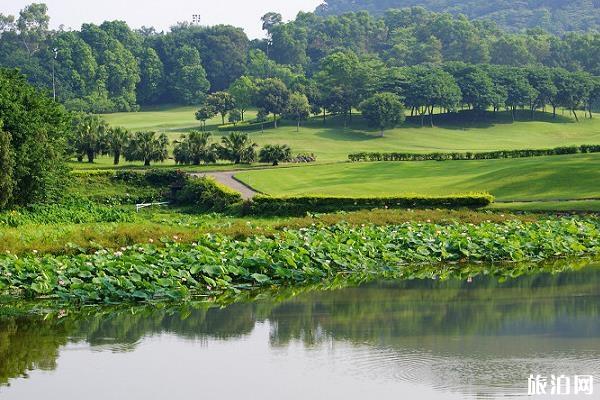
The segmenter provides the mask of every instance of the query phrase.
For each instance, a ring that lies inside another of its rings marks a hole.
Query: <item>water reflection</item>
[[[0,381],[2,398],[24,399],[40,393],[54,393],[62,399],[76,398],[76,388],[87,391],[86,398],[111,398],[109,392],[87,390],[94,382],[93,375],[80,377],[81,369],[103,366],[105,382],[114,383],[113,390],[127,390],[132,398],[159,398],[165,380],[177,382],[178,391],[164,394],[172,398],[188,398],[197,392],[197,385],[183,377],[202,372],[203,393],[213,393],[221,398],[248,397],[247,393],[261,391],[260,399],[283,398],[277,387],[286,388],[285,398],[295,398],[292,393],[311,393],[312,398],[395,398],[408,394],[426,398],[494,397],[523,394],[530,373],[595,374],[600,392],[600,266],[595,265],[578,271],[527,276],[501,283],[492,278],[481,278],[472,283],[424,281],[384,282],[333,291],[304,293],[284,300],[233,304],[225,308],[211,308],[204,304],[190,304],[182,306],[105,309],[86,309],[76,312],[24,315],[5,310],[0,321]],[[61,382],[72,384],[69,390],[61,390]],[[147,369],[157,363],[162,367],[153,372]],[[118,384],[120,377],[128,378],[121,388]]]

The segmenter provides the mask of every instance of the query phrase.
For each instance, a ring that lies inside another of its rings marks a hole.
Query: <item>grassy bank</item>
[[[600,198],[600,186],[598,182],[600,167],[600,154],[553,156],[520,159],[455,161],[399,162],[349,163],[301,168],[240,172],[235,176],[257,190],[273,195],[317,194],[359,196],[364,195],[390,195],[408,193],[431,195],[444,195],[477,191],[488,191],[500,201],[513,200],[550,200]]]

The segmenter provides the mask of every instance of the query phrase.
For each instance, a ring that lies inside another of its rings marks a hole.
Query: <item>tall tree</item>
[[[128,143],[131,138],[131,134],[125,128],[119,127],[109,128],[106,135],[106,144],[108,152],[113,155],[113,161],[114,165],[119,165],[121,156]]]
[[[137,93],[138,101],[142,104],[153,104],[158,103],[163,90],[164,80],[164,66],[158,55],[154,49],[150,47],[143,50],[139,59],[140,67],[140,81],[137,87]]]
[[[384,130],[394,128],[403,122],[405,118],[404,107],[399,97],[392,93],[378,93],[361,103],[359,108],[362,112],[363,117],[367,120],[370,125],[376,127],[380,130],[381,137],[384,137]]]
[[[257,144],[253,142],[247,134],[238,132],[232,132],[227,136],[223,137],[220,151],[222,159],[230,160],[236,164],[244,163],[245,164],[249,164],[255,161],[256,157],[256,150]]]
[[[241,111],[241,118],[243,122],[245,111],[253,105],[253,101],[255,96],[256,88],[255,84],[250,77],[246,76],[242,76],[232,83],[228,91],[233,97],[235,101],[236,107]]]
[[[227,92],[216,92],[208,96],[206,103],[214,110],[221,115],[222,119],[222,124],[225,125],[225,118],[228,113],[235,109],[236,105],[235,100],[233,96]]]
[[[182,102],[186,104],[198,104],[202,102],[210,88],[210,84],[206,77],[206,73],[202,65],[200,58],[200,54],[197,49],[187,45],[180,48],[175,51],[175,65],[173,70],[170,75],[170,84],[173,90],[175,96],[174,100]]]
[[[202,130],[205,131],[206,129],[206,121],[212,118],[216,115],[217,115],[217,112],[214,107],[207,102],[205,101],[200,107],[195,114],[196,119],[202,122]]]
[[[305,120],[309,117],[311,109],[307,96],[301,93],[292,93],[289,99],[289,103],[287,108],[284,113],[286,118],[293,119],[297,124],[297,132],[299,132],[301,121]]]
[[[175,161],[179,164],[186,164],[199,165],[203,162],[208,163],[216,163],[217,150],[215,145],[211,141],[212,134],[208,132],[190,131],[186,136],[185,134],[175,147],[174,151]]]
[[[255,102],[257,106],[265,111],[274,115],[274,127],[277,128],[277,119],[279,115],[283,114],[288,107],[289,103],[290,95],[289,91],[284,83],[277,79],[267,79],[258,81],[257,85],[256,98]]]
[[[0,120],[0,210],[5,208],[4,207],[8,204],[11,199],[13,190],[14,183],[13,179],[14,157],[13,151],[11,147],[11,136],[9,133],[2,131],[2,124]]]

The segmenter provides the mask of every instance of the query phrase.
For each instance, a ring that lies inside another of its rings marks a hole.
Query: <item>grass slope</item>
[[[258,171],[240,172],[236,177],[259,191],[274,195],[315,194],[348,195],[394,195],[408,193],[439,195],[475,191],[489,191],[500,201],[574,199],[600,198],[600,154],[553,156],[522,159],[487,160],[476,161],[412,162],[345,163],[297,168],[288,168]]]
[[[410,152],[479,151],[532,148],[549,148],[567,145],[594,144],[600,143],[600,118],[588,119],[581,118],[581,123],[575,123],[569,118],[561,116],[556,120],[552,120],[550,114],[540,113],[535,117],[541,121],[530,121],[527,112],[519,116],[519,121],[512,123],[507,114],[500,114],[494,118],[490,114],[488,122],[470,122],[471,117],[466,115],[459,121],[437,116],[434,128],[420,126],[418,120],[414,120],[401,127],[386,132],[385,137],[381,138],[378,132],[367,127],[359,116],[354,116],[349,128],[344,128],[342,122],[336,118],[329,118],[325,124],[318,118],[309,121],[297,133],[294,124],[284,124],[280,128],[250,133],[252,139],[260,145],[269,144],[289,144],[294,153],[308,152],[316,154],[319,162],[326,162],[346,160],[349,153],[364,151],[406,151]],[[199,128],[199,122],[194,119],[195,107],[170,107],[135,113],[108,114],[103,117],[111,124],[133,130],[151,129],[166,132],[173,141],[188,129]],[[221,121],[220,117],[216,117],[207,123],[213,131]],[[253,118],[254,112],[247,112],[248,118]],[[217,139],[225,133],[215,133]]]

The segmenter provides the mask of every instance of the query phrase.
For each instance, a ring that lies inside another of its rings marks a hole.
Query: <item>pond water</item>
[[[410,281],[369,283],[359,287],[325,291],[302,291],[293,297],[289,291],[274,298],[217,308],[201,304],[136,308],[88,309],[24,315],[12,313],[4,307],[0,321],[0,399],[227,399],[413,399],[526,398],[529,374],[552,375],[592,375],[595,380],[595,394],[572,398],[600,398],[600,265],[592,265],[576,271],[528,276],[500,283],[492,278],[480,278],[471,283],[460,281]]]

